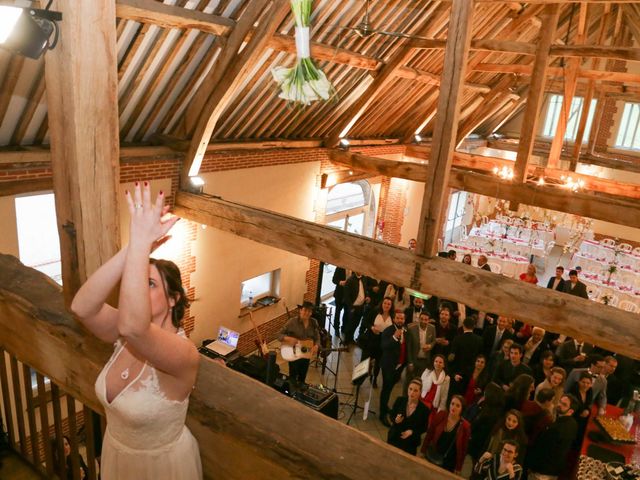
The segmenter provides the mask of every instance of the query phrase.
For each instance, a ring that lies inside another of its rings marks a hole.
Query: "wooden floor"
[[[6,452],[0,455],[0,480],[41,480],[46,478],[36,471],[27,463],[14,453]]]

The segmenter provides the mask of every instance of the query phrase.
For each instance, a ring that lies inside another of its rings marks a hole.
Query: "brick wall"
[[[318,148],[290,149],[224,151],[206,154],[201,169],[202,173],[319,161],[321,174],[334,172],[347,169],[334,166],[330,161],[325,149]],[[120,183],[171,179],[171,192],[166,192],[167,202],[172,204],[179,186],[179,178],[181,158],[156,158],[152,159],[136,158],[123,160],[120,167]],[[386,181],[387,189],[380,201],[379,212],[384,212],[385,229],[384,240],[393,243],[399,242],[405,201],[400,186],[386,178],[383,182],[383,192]],[[195,286],[191,285],[191,276],[197,267],[196,259],[191,250],[191,243],[197,239],[198,223],[183,221],[181,226],[186,232],[182,250],[176,262],[181,269],[184,285],[188,295],[192,300],[196,295]],[[50,165],[0,165],[0,182],[51,177]],[[355,147],[351,151],[373,156],[404,153],[406,147],[402,145],[371,146]],[[314,301],[318,282],[318,260],[311,259],[306,277],[307,289],[303,299]],[[265,338],[272,340],[285,322],[284,316],[279,316],[259,327],[265,330]],[[252,346],[255,333],[251,331],[241,335],[239,342],[241,352]],[[196,319],[186,310],[184,324],[187,335],[193,330]],[[324,221],[323,205],[318,205],[316,221]]]

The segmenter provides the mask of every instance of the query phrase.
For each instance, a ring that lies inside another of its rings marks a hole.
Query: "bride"
[[[152,203],[149,184],[145,181],[143,187],[137,182],[132,196],[127,190],[126,198],[131,216],[129,244],[98,269],[79,290],[72,303],[71,309],[81,322],[98,338],[115,344],[114,353],[96,380],[96,393],[106,412],[107,422],[101,457],[101,476],[102,480],[172,478],[190,480],[202,479],[202,472],[198,444],[185,424],[189,396],[194,386],[199,362],[199,355],[180,327],[185,308],[189,306],[182,284],[178,267],[170,261],[149,259],[150,252],[169,238],[165,236],[179,218],[162,219],[168,211],[162,191]],[[104,303],[120,281],[118,309]]]

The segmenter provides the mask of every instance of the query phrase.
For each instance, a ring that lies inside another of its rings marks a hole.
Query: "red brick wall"
[[[217,152],[206,155],[201,168],[201,173],[318,161],[321,163],[320,173],[329,173],[346,169],[332,165],[324,148],[309,148],[307,149],[282,149]],[[158,159],[146,159],[136,158],[123,161],[120,167],[120,183],[171,179],[171,192],[166,192],[168,202],[173,204],[175,193],[179,187],[179,175],[181,162],[180,158]],[[399,189],[386,179],[387,184],[391,187],[380,202],[379,211],[384,212],[385,226],[384,240],[396,244],[400,239],[400,231],[405,200]],[[196,259],[191,250],[191,242],[197,239],[198,224],[184,221],[183,227],[187,232],[183,250],[176,262],[180,268],[183,276],[183,282],[188,295],[193,300],[196,295],[195,286],[191,285],[191,275],[196,269]],[[24,179],[46,178],[51,176],[51,168],[47,165],[35,165],[28,167],[17,165],[0,165],[0,182]],[[382,146],[354,147],[351,151],[371,155],[383,155],[404,153],[405,149],[404,145],[384,145]],[[311,259],[306,278],[307,289],[304,299],[314,301],[318,282],[318,260]],[[267,333],[266,338],[273,339],[284,323],[282,315],[260,326]],[[193,331],[196,319],[186,310],[184,323],[187,334]],[[240,351],[253,345],[252,332],[241,336],[239,343],[242,347]],[[323,206],[318,206],[318,220],[324,219]]]

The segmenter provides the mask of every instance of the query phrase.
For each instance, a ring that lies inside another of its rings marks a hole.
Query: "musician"
[[[306,340],[313,340],[313,346],[310,357],[313,357],[317,353],[320,339],[318,322],[312,316],[314,305],[308,301],[304,301],[302,305],[298,305],[299,311],[298,317],[290,319],[285,325],[279,338],[282,343],[287,345],[294,346],[300,342]],[[304,385],[310,362],[308,358],[302,358],[289,363],[289,379]]]

